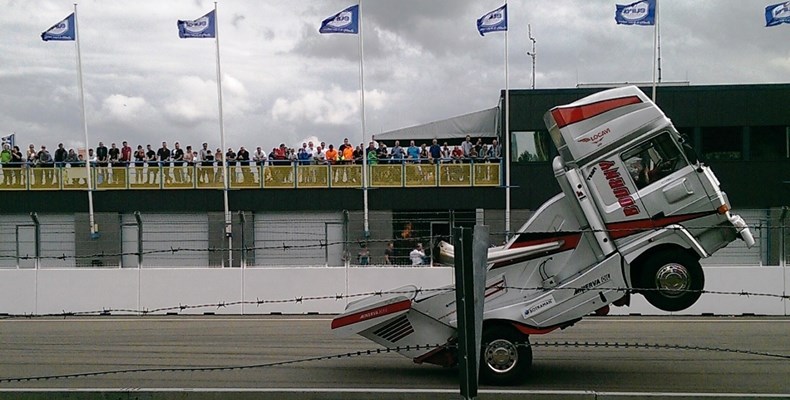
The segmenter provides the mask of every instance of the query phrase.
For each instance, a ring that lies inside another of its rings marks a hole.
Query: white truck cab
[[[481,378],[493,384],[510,384],[524,379],[533,359],[527,336],[568,327],[590,313],[605,314],[611,305],[627,305],[632,293],[641,294],[654,306],[665,311],[680,311],[696,303],[704,286],[704,274],[699,262],[740,236],[750,248],[755,242],[743,219],[730,213],[730,205],[710,167],[702,165],[662,111],[636,86],[607,90],[550,110],[544,119],[559,154],[552,163],[561,192],[543,204],[504,246],[490,249],[487,268],[481,365]],[[450,366],[457,362],[452,344],[458,335],[454,286],[426,294],[411,286],[348,304],[346,311],[331,322],[337,333],[358,334],[386,347],[411,347],[398,352],[419,362]],[[445,260],[452,259],[452,245],[441,244]],[[445,344],[426,349],[428,343]]]

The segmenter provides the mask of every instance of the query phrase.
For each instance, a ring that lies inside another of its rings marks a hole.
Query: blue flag
[[[47,41],[51,40],[64,41],[73,41],[76,39],[75,18],[74,12],[72,14],[56,24],[41,34],[42,40]]]
[[[215,11],[212,11],[201,17],[195,20],[178,20],[177,24],[180,38],[216,38],[216,26]]]
[[[617,4],[616,7],[615,19],[617,24],[630,25],[655,25],[655,20],[656,0],[642,0],[626,5]]]
[[[359,5],[354,5],[322,21],[321,26],[319,29],[319,33],[341,33],[356,34],[358,33],[359,11]]]
[[[765,10],[766,27],[769,27],[779,25],[783,23],[790,23],[790,1],[781,3],[767,6]]]
[[[12,148],[14,147],[15,143],[15,134],[11,134],[7,136],[5,136],[0,138],[0,142],[3,144],[0,147],[1,148],[5,148],[3,147],[7,144]]]
[[[507,12],[507,3],[501,7],[486,14],[477,20],[477,29],[482,37],[485,33],[499,31],[507,31],[508,27]]]

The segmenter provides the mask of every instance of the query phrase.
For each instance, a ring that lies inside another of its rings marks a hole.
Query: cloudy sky
[[[220,0],[218,5],[224,118],[227,146],[270,149],[283,141],[292,147],[311,137],[338,144],[344,136],[361,143],[361,126],[358,36],[317,33],[321,20],[353,4],[354,0]],[[182,145],[208,142],[214,148],[219,146],[215,42],[211,39],[178,39],[176,19],[196,19],[212,9],[214,2],[197,0],[84,0],[79,2],[78,13],[88,129],[92,148],[100,139],[106,143],[128,140],[131,145],[180,141]],[[363,0],[363,16],[365,106],[368,135],[494,107],[504,83],[504,34],[495,32],[482,37],[476,32],[475,19],[503,4],[502,0]],[[511,88],[531,87],[531,63],[527,27],[530,23],[537,42],[537,88],[570,88],[582,83],[651,81],[653,28],[615,25],[615,0],[511,0],[509,4],[509,75]],[[5,0],[0,23],[0,135],[16,132],[17,144],[84,146],[74,42],[42,42],[39,34],[73,12],[72,0]],[[779,0],[662,0],[660,14],[663,80],[700,84],[787,83],[790,78],[790,24],[765,29],[764,7]]]

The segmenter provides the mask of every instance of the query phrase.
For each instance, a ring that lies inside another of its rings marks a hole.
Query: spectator
[[[135,170],[135,180],[137,184],[142,183],[144,177],[143,170],[145,163],[146,158],[146,154],[142,146],[143,145],[138,145],[136,150],[134,154]]]
[[[464,157],[464,154],[462,149],[457,145],[455,145],[451,154],[451,156],[453,163],[460,163]]]
[[[471,136],[467,135],[464,142],[463,141],[461,145],[461,149],[463,152],[463,157],[469,157],[472,148],[474,147],[472,142],[471,141]]]
[[[427,146],[424,142],[420,147],[419,160],[420,163],[429,161],[430,155]]]
[[[362,164],[362,158],[364,153],[362,144],[359,144],[353,151],[351,157],[352,157],[355,164]],[[347,152],[350,147],[350,146],[346,148]]]
[[[441,149],[441,156],[442,162],[448,162],[451,160],[452,154],[452,150],[448,147],[448,143],[446,142],[445,141]]]
[[[339,154],[340,155],[344,154],[345,148],[352,145],[349,144],[349,140],[348,138],[344,138],[343,144],[341,144],[337,150]],[[352,150],[353,152],[353,148],[352,146]]]
[[[15,169],[13,172],[14,184],[17,185],[21,185],[23,181],[22,180],[22,172],[21,170],[24,159],[20,148],[15,145],[11,150],[11,167]]]
[[[109,161],[109,157],[108,148],[102,143],[104,142],[99,142],[97,147],[95,151],[96,164],[98,168],[97,173],[97,179],[100,183],[105,182],[107,177],[107,173],[106,169],[108,166]]]
[[[410,143],[409,147],[407,149],[407,159],[413,162],[419,162],[420,154],[420,148],[416,146],[414,140],[411,140]]]
[[[242,171],[242,176],[245,183],[254,183],[253,176],[252,172],[249,167],[250,161],[250,155],[244,146],[241,146],[238,151],[236,155],[236,159],[241,167]]]
[[[26,154],[26,158],[28,165],[28,167],[32,167],[36,164],[37,156],[38,152],[35,149],[35,148],[34,144],[30,144],[27,150]]]
[[[12,158],[11,147],[8,143],[4,143],[3,148],[0,152],[0,163],[2,164],[3,182],[4,186],[10,186],[12,181],[12,176],[10,168],[10,163]]]
[[[67,150],[64,147],[62,143],[59,143],[54,155],[55,166],[60,168],[64,166],[65,161],[68,154]]]
[[[206,155],[209,153],[211,153],[211,151],[208,147],[208,143],[203,142],[202,147],[199,154],[200,160],[205,160]],[[212,158],[213,160],[213,155]]]
[[[339,159],[341,160],[343,164],[352,164],[355,157],[355,149],[352,145],[348,144],[347,138],[345,142],[338,151],[339,155]]]
[[[400,144],[398,140],[396,140],[391,152],[391,157],[392,163],[402,163],[403,159],[404,159],[405,153]]]
[[[186,166],[185,181],[193,185],[193,173],[195,162],[195,157],[196,153],[192,149],[191,145],[187,145],[182,158]],[[178,146],[178,143],[175,145]]]
[[[422,244],[418,242],[415,247],[410,253],[409,256],[411,260],[411,265],[414,266],[420,265],[424,265],[426,261],[426,256]]]
[[[377,151],[377,157],[379,161],[383,164],[386,164],[389,156],[387,147],[384,142],[380,142],[379,147]]]
[[[478,155],[482,157],[485,153],[485,147],[483,143],[482,138],[478,138],[478,139],[474,146],[476,151]]]
[[[52,157],[46,148],[46,146],[42,145],[41,150],[37,153],[38,167],[43,168],[43,174],[39,172],[38,180],[39,185],[49,185],[55,183],[54,178],[54,172],[53,170],[54,162]]]
[[[326,164],[327,160],[326,162],[325,154],[322,150],[322,146],[318,146],[313,156],[315,163],[320,165],[322,164]]]
[[[108,159],[110,168],[108,168],[107,175],[107,181],[110,182],[116,183],[117,179],[112,168],[117,167],[120,162],[120,149],[118,149],[115,143],[112,143],[110,148],[108,152]]]
[[[210,149],[205,149],[205,151],[201,151],[201,167],[199,177],[199,179],[202,178],[202,182],[206,184],[212,183],[213,181],[212,167],[214,162],[214,157]]]
[[[184,181],[183,167],[185,155],[184,150],[180,148],[180,143],[175,141],[174,149],[171,153],[174,167],[173,168],[173,174],[176,182],[180,183]]]
[[[120,161],[125,165],[127,165],[131,162],[132,158],[132,148],[129,146],[127,141],[123,141],[122,144]]]
[[[368,151],[367,154],[367,161],[368,165],[377,165],[379,161],[378,160],[378,152],[374,150],[372,151]]]
[[[68,150],[68,153],[65,161],[68,166],[69,164],[69,166],[74,163],[77,163],[79,160],[77,153],[75,152],[73,148],[72,148]]]
[[[307,150],[306,144],[301,148],[299,149],[297,154],[297,158],[299,161],[299,165],[309,165],[310,163],[310,158],[311,158]]]
[[[217,168],[215,168],[214,177],[214,182],[220,183],[221,181],[224,186],[224,163],[222,149],[218,147],[214,154],[214,160],[215,158]]]
[[[258,165],[262,166],[264,165],[267,158],[265,153],[263,152],[261,147],[259,146],[258,146],[252,157],[254,162]]]
[[[158,169],[157,154],[152,148],[151,144],[147,144],[146,159],[148,161],[147,176],[147,184],[155,184],[158,173]]]
[[[498,142],[497,139],[493,139],[491,146],[489,146],[487,153],[487,157],[490,161],[495,162],[499,162],[501,158],[501,154],[502,150],[501,147]]]
[[[163,178],[165,181],[165,183],[170,183],[173,179],[170,174],[170,163],[172,154],[169,148],[167,148],[167,143],[162,141],[162,146],[157,152],[157,156],[160,166],[164,168],[161,169]]]
[[[361,265],[369,265],[370,263],[370,252],[368,248],[366,243],[362,243],[360,251],[359,251],[357,256],[358,264]]]
[[[442,149],[440,145],[438,144],[438,140],[434,138],[428,152],[429,154],[429,158],[431,163],[438,163],[441,158]]]
[[[230,146],[225,154],[225,162],[226,160],[228,166],[232,165],[236,165],[235,164],[237,160],[237,155],[233,150]]]
[[[331,144],[330,143],[329,147],[324,154],[325,158],[329,164],[334,164],[337,162],[338,158],[338,151],[333,148],[335,147]]]
[[[394,242],[388,242],[386,249],[385,247],[384,256],[384,264],[386,265],[390,265],[395,264],[395,253]]]

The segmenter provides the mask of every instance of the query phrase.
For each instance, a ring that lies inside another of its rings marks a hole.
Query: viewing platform
[[[167,163],[139,166],[134,165],[106,167],[93,165],[88,169],[83,166],[43,167],[20,164],[13,166],[6,163],[0,171],[0,191],[34,191],[87,190],[89,178],[94,190],[209,189],[224,189],[224,169],[229,173],[228,189],[285,189],[308,188],[363,188],[362,176],[363,166],[358,164],[306,165],[295,163],[286,165],[230,165],[226,167],[193,165],[175,166]],[[438,163],[433,164],[426,162],[421,163],[377,164],[368,166],[369,187],[376,188],[478,187],[496,187],[502,185],[502,168],[499,162]]]

